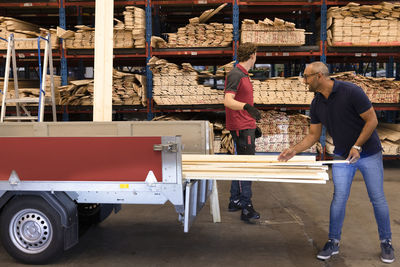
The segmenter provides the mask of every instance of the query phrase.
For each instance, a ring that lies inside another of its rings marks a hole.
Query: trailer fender
[[[5,205],[12,199],[19,196],[25,196],[29,195],[34,196],[38,196],[42,198],[59,214],[61,221],[62,226],[64,229],[64,250],[66,250],[78,243],[78,215],[77,208],[75,203],[66,193],[59,191],[53,193],[45,191],[8,191],[2,195],[0,199],[0,209],[2,210]]]

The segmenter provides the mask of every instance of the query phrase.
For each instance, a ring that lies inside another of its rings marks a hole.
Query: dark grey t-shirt
[[[332,137],[335,147],[334,154],[347,157],[350,150],[358,138],[366,122],[358,115],[365,112],[373,106],[364,91],[358,86],[352,83],[331,79],[335,82],[330,96],[326,99],[321,93],[317,93],[312,102],[310,110],[311,116],[311,124],[317,124],[321,123],[326,127],[328,132]],[[381,143],[375,129],[371,136],[362,147],[361,157],[370,156],[382,150]]]

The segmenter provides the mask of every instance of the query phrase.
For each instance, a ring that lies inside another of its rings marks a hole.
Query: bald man
[[[285,150],[279,155],[278,160],[287,161],[296,154],[305,150],[319,140],[323,124],[332,138],[335,146],[335,159],[347,159],[351,163],[333,164],[332,169],[332,176],[334,187],[334,192],[330,210],[329,240],[317,256],[319,260],[328,260],[331,256],[339,253],[339,243],[345,214],[346,204],[348,199],[353,178],[357,169],[362,173],[374,211],[381,243],[381,260],[386,263],[391,263],[395,260],[393,248],[391,242],[391,231],[389,211],[383,188],[383,173],[382,148],[379,138],[375,129],[378,123],[375,112],[369,99],[361,88],[351,83],[337,80],[330,78],[327,66],[321,62],[313,62],[307,66],[303,73],[304,80],[310,91],[316,93],[310,108],[311,121],[309,133],[301,142]]]

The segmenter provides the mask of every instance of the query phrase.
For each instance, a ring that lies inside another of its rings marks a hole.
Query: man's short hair
[[[328,77],[329,77],[329,70],[326,64],[320,61],[316,61],[311,63],[310,64],[314,73],[321,73],[323,76]]]
[[[255,53],[257,51],[257,47],[255,44],[248,42],[247,42],[240,45],[237,51],[238,61],[241,62],[245,62],[249,60],[251,55]]]

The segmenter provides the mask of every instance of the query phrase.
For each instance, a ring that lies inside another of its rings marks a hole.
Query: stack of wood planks
[[[132,6],[126,6],[126,11],[123,12],[124,16],[124,22],[114,19],[117,23],[114,27],[114,34],[113,38],[114,44],[114,48],[145,48],[145,13],[143,9]],[[93,49],[95,41],[95,28],[90,27],[83,25],[78,25],[74,27],[78,29],[76,32],[72,31],[64,31],[59,28],[58,31],[58,36],[65,39],[66,47],[70,49]]]
[[[281,152],[285,149],[298,143],[309,133],[310,117],[298,113],[290,115],[285,112],[269,111],[262,111],[261,114],[262,118],[257,124],[263,132],[263,136],[256,139],[256,152]],[[305,152],[316,153],[317,151],[317,145],[314,145]]]
[[[299,77],[294,77],[288,78],[276,77],[278,78],[273,78],[262,81],[258,80],[252,80],[254,92],[254,103],[259,104],[305,104],[309,105],[314,97],[313,93],[308,91],[307,87]]]
[[[351,2],[343,7],[333,7],[329,8],[327,16],[327,41],[329,46],[400,46],[400,3],[395,3],[383,2],[379,4],[371,5],[361,5],[358,3]]]
[[[29,23],[24,21],[9,17],[4,17],[0,16],[0,37],[6,39],[11,35],[9,34],[14,34],[14,38],[35,38],[39,36],[46,37],[50,31],[51,37],[51,46],[54,50],[59,47],[58,37],[57,37],[55,28],[49,30],[41,28],[37,25]],[[33,40],[31,41],[15,41],[15,49],[37,49],[38,47],[37,40]],[[0,39],[0,49],[7,50],[7,42],[1,41]],[[41,39],[40,44],[43,50],[45,46],[45,41]]]
[[[198,83],[198,72],[188,63],[183,63],[181,67],[177,65],[156,57],[152,57],[148,64],[153,73],[153,98],[156,104],[161,105],[187,105],[210,104],[219,104],[223,103],[224,94],[222,90],[212,89],[211,88]]]
[[[153,36],[152,39],[151,44],[153,48],[198,47],[227,47],[232,43],[233,37],[233,24],[221,23],[206,23],[211,17],[227,5],[226,3],[215,9],[206,10],[200,17],[196,17],[189,20],[190,23],[184,27],[178,28],[177,33],[168,33],[168,43],[161,38]]]
[[[257,44],[259,46],[300,46],[305,44],[305,29],[296,29],[295,24],[276,18],[273,21],[267,18],[262,21],[261,20],[256,24],[254,20],[246,19],[242,20],[241,37],[241,43],[250,42]]]
[[[273,182],[300,183],[310,183],[325,184],[329,177],[327,171],[329,166],[325,166],[320,162],[316,161],[315,156],[296,156],[287,162],[277,162],[277,155],[271,156],[262,156],[256,155],[252,156],[246,155],[210,155],[182,154],[182,171],[184,179],[206,179],[229,180],[243,180]]]
[[[121,72],[114,70],[113,73],[113,94],[112,92],[113,105],[139,105],[146,106],[147,104],[145,80],[145,76],[137,74],[133,74]],[[93,98],[94,80],[77,80],[75,81],[70,81],[70,85],[60,87],[60,94],[61,98],[59,104],[62,105],[93,105]]]
[[[145,11],[142,9],[137,7],[131,6],[126,6],[126,10],[127,11],[123,12],[124,16],[125,28],[127,30],[131,30],[132,32],[132,37],[134,42],[134,46],[132,47],[139,48],[145,48],[145,32],[146,28],[145,15]]]
[[[35,98],[39,97],[39,86],[40,88],[39,80],[24,80],[18,79],[18,88],[19,98]],[[61,85],[61,76],[54,75],[54,81],[55,99],[57,104],[60,99],[60,94],[58,89]],[[14,85],[14,80],[10,77],[7,90],[7,98],[16,98],[15,94]],[[51,97],[51,90],[49,77],[48,75],[46,79],[45,90],[45,97]],[[0,78],[0,90],[3,90],[4,84],[4,78]],[[15,105],[15,103],[8,103],[7,106],[11,106]],[[0,97],[4,96],[0,92]],[[29,105],[38,105],[33,103]]]
[[[390,123],[379,123],[377,130],[380,139],[382,144],[383,150],[383,154],[386,155],[400,155],[400,128],[398,124]]]
[[[351,82],[361,87],[365,92],[369,98],[372,103],[400,103],[400,82],[393,79],[395,78],[380,78],[366,77],[362,75],[356,75],[352,72],[345,72],[332,75],[330,76],[336,79]]]

